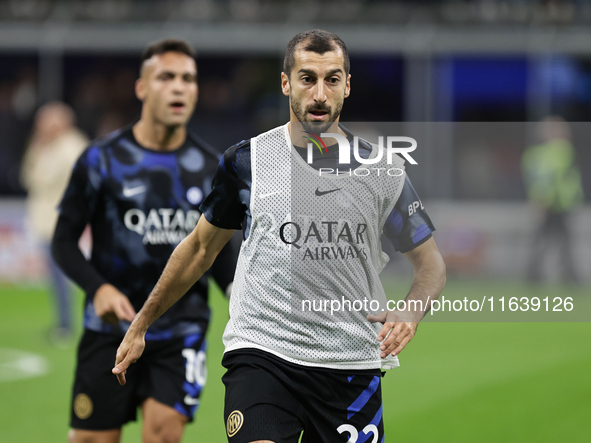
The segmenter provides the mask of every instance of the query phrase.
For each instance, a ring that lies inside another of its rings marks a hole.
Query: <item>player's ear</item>
[[[144,85],[143,80],[141,77],[136,80],[135,85],[135,90],[136,96],[139,100],[143,102],[145,98],[146,92],[145,94],[145,89]]]
[[[285,96],[289,96],[290,94],[290,84],[288,75],[282,71],[281,76],[281,81],[282,91]]]
[[[347,77],[346,86],[344,97],[347,98],[350,94],[350,83],[351,77],[350,73]]]

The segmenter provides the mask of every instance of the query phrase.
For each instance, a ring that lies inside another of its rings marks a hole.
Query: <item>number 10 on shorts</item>
[[[205,385],[207,376],[206,358],[206,354],[204,350],[195,351],[195,349],[187,348],[182,350],[182,354],[186,361],[186,373],[185,377],[187,381],[192,384],[196,384],[201,387]]]

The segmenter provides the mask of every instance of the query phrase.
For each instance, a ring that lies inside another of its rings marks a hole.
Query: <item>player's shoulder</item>
[[[288,130],[287,129],[287,124],[283,124],[268,130],[256,136],[255,138],[260,140],[270,136],[276,136],[278,133],[282,135],[286,134]]]
[[[371,154],[378,155],[378,149],[386,149],[386,137],[381,137],[381,140],[377,143],[371,142],[365,139],[361,135],[354,134],[341,124],[339,126],[347,136],[347,137],[352,143],[356,143],[359,154],[362,158],[368,158]],[[396,167],[403,168],[406,162],[405,158],[397,152],[387,152],[382,155],[383,160]]]
[[[364,150],[369,150],[369,154],[376,153],[372,155],[379,155],[379,149],[386,151],[382,153],[382,161],[393,167],[403,169],[405,168],[406,160],[402,155],[396,152],[389,152],[385,145],[385,136],[383,143],[374,143],[360,138],[358,143],[360,155],[363,155]]]
[[[129,136],[131,132],[131,126],[127,126],[118,129],[102,137],[92,140],[88,145],[86,149],[83,154],[83,156],[95,156],[100,154],[98,153],[102,153],[107,149],[117,145],[119,141]]]
[[[261,140],[261,139],[281,131],[281,132],[285,131],[285,125],[280,125],[280,126],[273,128],[254,137],[247,139],[243,140],[227,149],[224,154],[224,158],[235,158],[239,155],[250,155],[252,145],[254,140]]]
[[[94,140],[90,143],[89,147],[101,150],[118,145],[120,141],[125,140],[130,140],[133,138],[132,131],[132,125],[128,125],[113,131],[102,137]]]
[[[339,124],[339,128],[344,132],[347,138],[350,142],[351,150],[356,149],[360,157],[366,159],[370,157],[373,153],[378,154],[378,149],[383,149],[383,146],[380,146],[380,144],[371,142],[367,140],[361,136],[350,131],[347,127],[342,124]],[[397,154],[392,154],[392,163],[398,166],[404,164],[404,159]]]
[[[224,154],[224,158],[227,162],[229,160],[234,161],[240,156],[246,155],[250,155],[251,143],[252,139],[249,138],[241,141],[232,146],[226,150]]]
[[[258,140],[278,131],[285,131],[285,125],[281,125],[251,138],[245,139],[227,149],[224,153],[221,165],[224,166],[232,165],[237,172],[237,165],[241,164],[250,166],[251,148],[254,140]]]
[[[232,146],[225,151],[220,161],[219,166],[223,171],[243,177],[246,177],[250,175],[251,161],[251,139],[246,139]]]
[[[115,149],[123,147],[129,148],[134,145],[133,140],[133,136],[131,130],[132,125],[128,125],[112,132],[102,137],[92,140],[80,156],[79,161],[91,167],[98,167],[106,161],[106,157]]]
[[[357,147],[359,154],[362,158],[368,158],[371,154],[377,147],[377,145],[370,142],[360,137],[359,136],[357,144]]]

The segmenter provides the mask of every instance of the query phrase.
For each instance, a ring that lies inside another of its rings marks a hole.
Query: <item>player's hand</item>
[[[130,327],[117,351],[115,365],[111,372],[116,375],[116,376],[120,385],[126,385],[126,372],[130,365],[138,360],[142,354],[145,347],[145,341],[144,334],[135,333]]]
[[[93,301],[95,312],[103,321],[110,323],[117,324],[120,320],[133,321],[136,313],[131,303],[127,297],[111,284],[102,284],[96,292]]]
[[[418,322],[414,322],[408,321],[410,316],[408,312],[396,311],[385,311],[376,315],[370,315],[366,317],[370,322],[374,323],[378,322],[383,323],[383,327],[379,333],[377,339],[380,342],[381,358],[385,358],[390,354],[394,356],[398,355],[412,339],[416,333]]]

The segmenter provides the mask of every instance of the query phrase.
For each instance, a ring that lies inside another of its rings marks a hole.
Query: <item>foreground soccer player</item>
[[[228,369],[223,379],[226,386],[225,413],[228,441],[237,443],[256,442],[297,443],[303,430],[302,442],[384,442],[380,370],[398,366],[397,355],[415,335],[418,322],[429,308],[428,300],[437,298],[445,283],[445,267],[431,234],[434,229],[406,175],[372,177],[330,174],[326,177],[305,160],[307,136],[330,132],[352,141],[354,136],[338,125],[343,102],[350,92],[349,60],[346,47],[339,36],[318,29],[296,35],[288,45],[281,77],[283,93],[290,98],[290,123],[229,148],[219,166],[212,191],[201,206],[203,213],[195,230],[177,247],[156,287],[130,327],[119,349],[113,372],[122,384],[133,377],[130,366],[142,356],[146,328],[169,308],[207,270],[235,229],[243,228],[244,237],[230,304],[230,319],[224,334],[225,351],[223,365]],[[414,279],[407,299],[425,301],[423,309],[415,312],[385,311],[373,316],[367,309],[330,312],[304,309],[306,302],[377,300],[383,304],[386,299],[378,275],[386,263],[379,242],[383,231],[414,266]],[[338,156],[333,145],[325,148],[324,164]],[[374,147],[364,142],[359,143],[366,159]],[[403,169],[403,161],[396,157],[392,166]],[[385,158],[372,167],[386,166]]]
[[[122,424],[135,419],[138,406],[143,410],[143,442],[177,442],[181,440],[185,424],[193,419],[205,379],[205,335],[209,320],[207,275],[186,287],[186,297],[150,327],[146,334],[146,352],[141,364],[134,367],[130,389],[122,389],[110,373],[117,348],[125,331],[156,282],[173,250],[186,235],[194,229],[199,217],[198,207],[209,188],[219,157],[210,147],[187,131],[186,125],[193,112],[197,99],[197,68],[191,48],[184,41],[166,40],[149,46],[143,54],[140,77],[136,84],[136,95],[143,102],[141,117],[136,124],[122,129],[91,145],[78,160],[60,207],[60,213],[52,244],[53,256],[66,273],[83,288],[87,295],[84,319],[84,332],[79,347],[71,417],[70,442],[119,442]],[[226,289],[233,279],[235,260],[231,250],[225,249],[213,268],[213,276],[222,289]],[[78,247],[78,240],[87,223],[92,227],[93,247],[90,263],[86,261]]]

